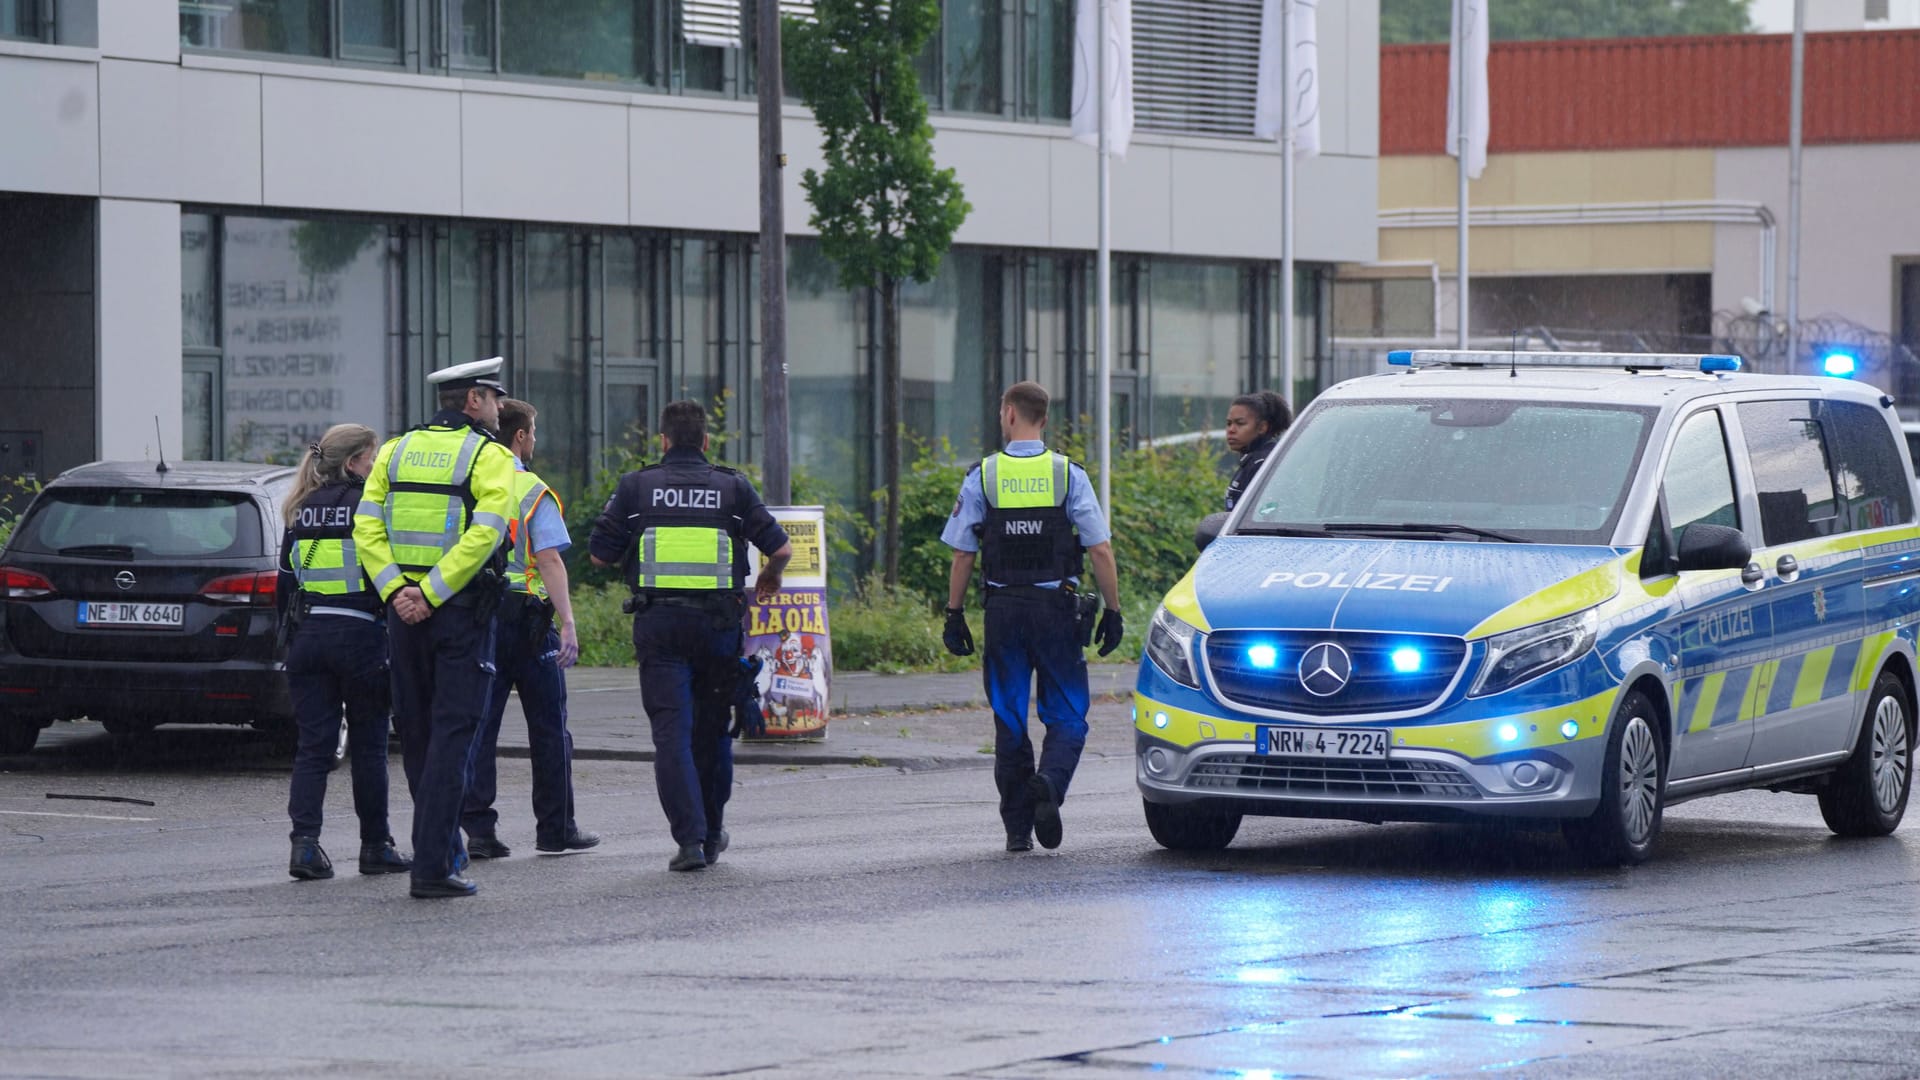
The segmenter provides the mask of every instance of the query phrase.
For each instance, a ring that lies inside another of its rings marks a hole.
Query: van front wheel
[[[1645,862],[1651,855],[1661,827],[1664,799],[1665,759],[1652,703],[1642,691],[1628,693],[1611,731],[1603,767],[1600,803],[1591,817],[1563,823],[1563,833],[1579,854],[1598,865],[1631,865]]]
[[[1241,814],[1212,811],[1191,806],[1160,804],[1143,800],[1144,813],[1151,834],[1163,847],[1177,851],[1218,851],[1227,847],[1236,834],[1242,819]]]
[[[1904,687],[1891,672],[1883,672],[1875,681],[1862,728],[1853,753],[1817,794],[1822,817],[1835,834],[1851,837],[1876,837],[1891,834],[1901,822],[1910,795],[1915,720],[1908,706]]]

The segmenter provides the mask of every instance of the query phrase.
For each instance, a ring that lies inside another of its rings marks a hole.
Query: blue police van
[[[1222,849],[1248,814],[1363,820],[1506,820],[1556,824],[1594,862],[1640,863],[1654,850],[1666,805],[1751,787],[1814,795],[1827,825],[1843,836],[1883,836],[1898,827],[1908,801],[1915,739],[1915,622],[1920,610],[1920,539],[1910,461],[1889,396],[1844,379],[1741,374],[1738,357],[1432,352],[1393,353],[1394,372],[1345,382],[1319,397],[1286,435],[1235,510],[1201,524],[1202,556],[1155,613],[1135,695],[1137,781],[1151,834],[1169,849]]]

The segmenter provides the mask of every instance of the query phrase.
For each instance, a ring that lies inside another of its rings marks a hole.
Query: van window
[[[1688,526],[1699,522],[1739,529],[1740,524],[1722,421],[1717,411],[1709,410],[1687,419],[1676,438],[1663,481],[1663,495],[1675,538]]]
[[[1893,435],[1880,410],[1858,402],[1822,402],[1828,432],[1834,437],[1836,474],[1846,507],[1849,529],[1859,530],[1908,523],[1913,517],[1913,492]]]
[[[1832,457],[1825,426],[1817,416],[1815,401],[1781,401],[1743,402],[1737,406],[1747,451],[1752,465],[1760,510],[1764,546],[1780,545],[1843,532],[1846,527],[1833,482]]]

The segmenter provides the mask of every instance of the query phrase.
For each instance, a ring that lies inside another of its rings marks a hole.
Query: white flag
[[[1485,168],[1490,123],[1488,72],[1489,38],[1487,7],[1491,0],[1455,0],[1451,33],[1447,149],[1449,156],[1459,156],[1459,127],[1458,87],[1463,45],[1461,31],[1463,9],[1466,32],[1464,47],[1468,106],[1466,120],[1467,149],[1466,170],[1469,178],[1478,179]]]
[[[1133,39],[1130,0],[1108,0],[1108,39],[1106,43],[1106,115],[1109,149],[1116,156],[1125,157],[1134,127]],[[1099,137],[1098,103],[1091,90],[1096,80],[1095,42],[1098,34],[1100,0],[1078,0],[1075,15],[1075,49],[1071,127],[1074,139],[1097,147]]]
[[[1295,151],[1302,156],[1318,156],[1320,140],[1317,46],[1317,0],[1293,0],[1291,94],[1280,94],[1281,66],[1281,24],[1285,0],[1265,0],[1261,31],[1254,131],[1261,138],[1283,138],[1283,98],[1289,98],[1294,108]]]

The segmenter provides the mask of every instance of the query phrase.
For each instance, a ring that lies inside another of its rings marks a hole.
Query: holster
[[[507,590],[506,578],[492,566],[486,566],[477,573],[468,587],[474,594],[474,614],[476,622],[484,627],[496,617]]]
[[[1095,631],[1100,609],[1100,602],[1097,593],[1089,592],[1076,594],[1074,602],[1076,615],[1075,632],[1079,646],[1083,649],[1090,645]]]

